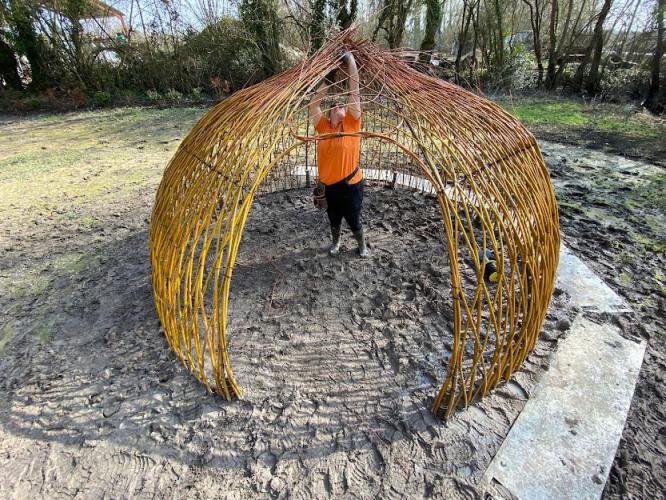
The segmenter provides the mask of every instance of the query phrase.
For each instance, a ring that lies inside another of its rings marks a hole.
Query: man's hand
[[[346,64],[348,67],[350,63],[354,58],[352,53],[348,51],[346,51],[342,54],[341,59],[342,63]]]

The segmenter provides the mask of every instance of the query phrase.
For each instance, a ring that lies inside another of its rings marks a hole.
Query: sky
[[[217,16],[236,15],[236,0],[109,0],[107,3],[125,14],[125,22],[128,27],[132,26],[136,31],[142,31],[142,22],[138,7],[140,4],[143,23],[149,31],[151,22],[161,19],[166,26],[167,19],[165,5],[169,5],[181,15],[181,26],[189,25],[197,29],[201,28],[207,13],[213,13]],[[656,0],[615,0],[605,24],[606,29],[614,25],[617,29],[622,27],[630,17],[636,5],[639,5],[635,29],[642,30],[649,22]],[[449,11],[461,12],[462,0],[445,0],[445,9]],[[120,26],[117,21],[111,20],[106,23],[111,31],[120,31]],[[366,15],[369,11],[369,2],[360,0],[360,8]],[[576,0],[578,4],[583,1],[589,4],[594,4],[600,7],[602,0]]]

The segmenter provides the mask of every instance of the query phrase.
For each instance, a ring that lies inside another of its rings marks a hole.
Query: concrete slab
[[[626,312],[631,310],[623,299],[611,289],[582,261],[565,246],[561,244],[559,265],[557,273],[556,285],[566,291],[577,305],[586,311],[603,313]]]
[[[529,400],[485,474],[481,483],[492,491],[497,483],[518,499],[598,499],[602,494],[622,433],[646,347],[644,340],[639,343],[622,338],[618,328],[609,324],[599,325],[579,315],[572,326],[571,332],[559,345],[548,371]]]

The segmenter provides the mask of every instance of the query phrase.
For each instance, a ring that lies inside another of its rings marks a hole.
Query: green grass
[[[97,257],[86,254],[76,253],[68,253],[59,255],[53,258],[52,263],[54,270],[61,275],[72,276],[80,274],[87,268],[91,266],[97,262]]]
[[[0,352],[2,352],[6,346],[11,340],[15,334],[15,327],[11,324],[6,324],[0,331]]]
[[[37,336],[37,340],[41,343],[46,343],[52,335],[52,329],[50,325],[45,323],[41,323],[36,329]]]
[[[506,106],[507,110],[522,121],[528,124],[549,123],[557,123],[563,125],[585,125],[589,121],[583,110],[582,105],[572,102],[538,103],[540,102],[523,102],[516,105],[510,105]]]
[[[82,161],[82,155],[80,151],[54,151],[34,150],[23,153],[16,154],[0,160],[0,181],[4,182],[11,181],[28,180],[32,178],[58,170],[60,170],[79,162]]]
[[[31,269],[5,277],[0,278],[0,285],[6,289],[8,294],[14,298],[19,298],[39,295],[47,289],[49,284],[49,278],[35,269]]]
[[[666,126],[658,119],[645,112],[637,112],[627,111],[623,107],[609,104],[599,105],[588,104],[573,100],[541,98],[527,98],[511,99],[504,96],[496,100],[504,108],[528,126],[533,125],[554,125],[576,129],[577,127],[592,128],[607,132],[619,133],[635,137],[658,138],[666,133]]]

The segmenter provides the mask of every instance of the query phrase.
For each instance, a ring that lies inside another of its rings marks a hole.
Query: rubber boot
[[[360,257],[364,258],[368,256],[369,252],[366,245],[363,229],[353,232],[353,234],[358,244],[358,249]]]
[[[332,256],[339,254],[340,242],[341,226],[331,226],[332,244],[329,248],[329,254]]]

